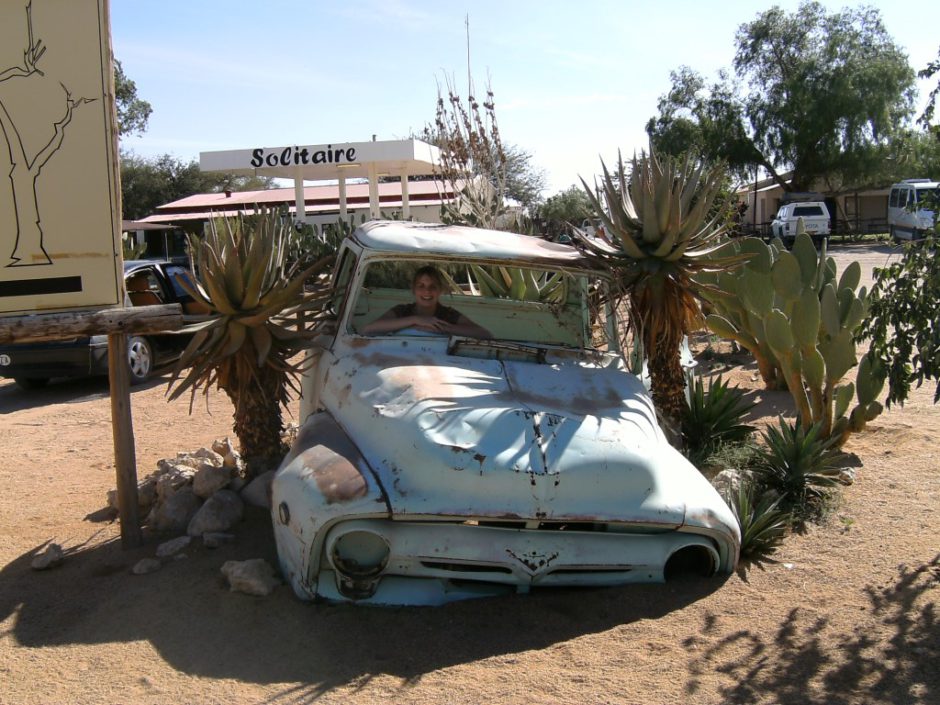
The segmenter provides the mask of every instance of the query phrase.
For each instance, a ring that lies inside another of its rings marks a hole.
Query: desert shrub
[[[740,421],[754,406],[744,399],[743,391],[736,387],[732,387],[719,376],[709,381],[707,388],[702,376],[691,376],[686,403],[682,417],[681,429],[684,453],[695,466],[701,467],[703,461],[713,455],[720,446],[734,447],[746,441],[755,428]]]
[[[774,553],[781,544],[789,529],[790,523],[790,515],[778,507],[780,500],[762,489],[756,482],[742,482],[736,493],[726,499],[737,519],[741,530],[741,559],[753,562],[758,562]]]
[[[757,464],[754,469],[756,478],[763,486],[779,495],[781,508],[791,512],[795,517],[803,519],[818,515],[833,487],[838,484],[839,464],[842,454],[836,446],[836,439],[823,434],[822,424],[814,424],[807,429],[798,421],[792,424],[788,423],[781,417],[777,426],[769,426],[762,436],[765,445],[760,451]]]

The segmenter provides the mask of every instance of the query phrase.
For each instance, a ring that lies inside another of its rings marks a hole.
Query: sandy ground
[[[104,510],[106,491],[115,484],[106,380],[57,383],[38,393],[23,394],[9,382],[0,382],[0,691],[0,703],[379,703],[810,703],[940,703],[940,631],[936,622],[940,589],[940,454],[937,449],[940,408],[931,403],[933,387],[918,390],[904,408],[885,413],[848,444],[859,474],[828,521],[789,538],[773,562],[721,579],[612,589],[551,591],[424,609],[370,609],[301,603],[285,585],[267,599],[229,592],[218,570],[226,559],[276,558],[268,518],[256,511],[241,525],[237,542],[212,551],[199,546],[149,576],[133,576],[128,570],[139,558],[152,556],[159,537],[132,552],[120,549],[118,526]],[[230,405],[217,395],[188,415],[185,402],[166,404],[164,378],[134,391],[132,401],[140,475],[152,470],[157,460],[230,434]],[[757,419],[791,411],[786,395],[759,391],[754,368],[738,366],[724,373],[753,390]],[[31,558],[52,540],[69,553],[62,567],[41,573],[30,569]],[[888,249],[844,248],[837,256],[882,265]]]

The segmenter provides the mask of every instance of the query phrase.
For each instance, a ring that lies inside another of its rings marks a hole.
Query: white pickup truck
[[[772,235],[778,237],[787,245],[792,245],[795,239],[798,221],[802,218],[805,230],[817,245],[824,238],[830,234],[830,215],[826,204],[821,201],[804,201],[788,203],[781,206],[771,224]]]

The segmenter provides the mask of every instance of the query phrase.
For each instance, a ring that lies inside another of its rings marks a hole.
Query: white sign
[[[23,313],[111,306],[120,303],[121,267],[119,193],[114,118],[108,0],[3,0],[0,4],[0,313]]]

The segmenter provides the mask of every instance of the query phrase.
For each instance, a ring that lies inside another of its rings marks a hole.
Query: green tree
[[[201,171],[196,160],[185,162],[169,154],[149,159],[124,151],[121,155],[121,173],[123,218],[133,220],[145,217],[153,213],[158,206],[194,194],[230,190],[234,191],[259,190],[270,188],[273,182],[272,178],[239,176],[231,174]]]
[[[938,256],[936,234],[930,234],[924,241],[906,244],[904,258],[875,271],[875,282],[872,288],[869,314],[862,323],[857,334],[859,340],[870,339],[870,355],[885,372],[889,387],[886,404],[897,403],[903,405],[910,393],[913,385],[919,388],[925,380],[937,382],[933,400],[936,404],[940,399],[940,320],[937,316],[937,302],[940,298],[940,256]]]
[[[558,223],[569,223],[579,226],[584,219],[592,217],[593,211],[591,202],[580,186],[572,185],[567,189],[549,197],[539,208],[539,216],[546,221]]]
[[[127,77],[124,72],[120,61],[114,60],[114,80],[115,96],[119,133],[121,135],[141,134],[146,130],[148,121],[152,111],[152,107],[150,103],[138,97],[135,82]]]
[[[856,184],[885,159],[885,149],[914,114],[914,73],[903,50],[889,36],[876,9],[861,7],[828,14],[819,2],[805,2],[791,15],[776,6],[758,15],[754,21],[741,25],[737,33],[733,77],[724,72],[710,87],[694,70],[684,67],[672,74],[672,89],[658,102],[659,115],[650,120],[646,127],[656,147],[673,154],[688,149],[707,159],[722,159],[740,173],[751,173],[760,165],[786,190],[809,191],[818,179],[833,176],[844,184]],[[789,184],[782,175],[788,170],[794,171]]]
[[[546,175],[544,170],[533,163],[533,157],[529,152],[514,144],[504,145],[504,152],[506,156],[506,196],[518,202],[529,213],[535,213],[543,199],[542,192],[546,186]]]
[[[935,114],[936,101],[940,95],[940,80],[938,80],[938,85],[932,89],[928,96],[928,100],[923,112],[917,120],[921,125],[934,133],[937,138],[940,139],[940,126],[932,125],[931,124]],[[918,77],[922,79],[930,79],[940,73],[940,50],[938,50],[938,58],[928,63],[925,68],[918,72]]]

